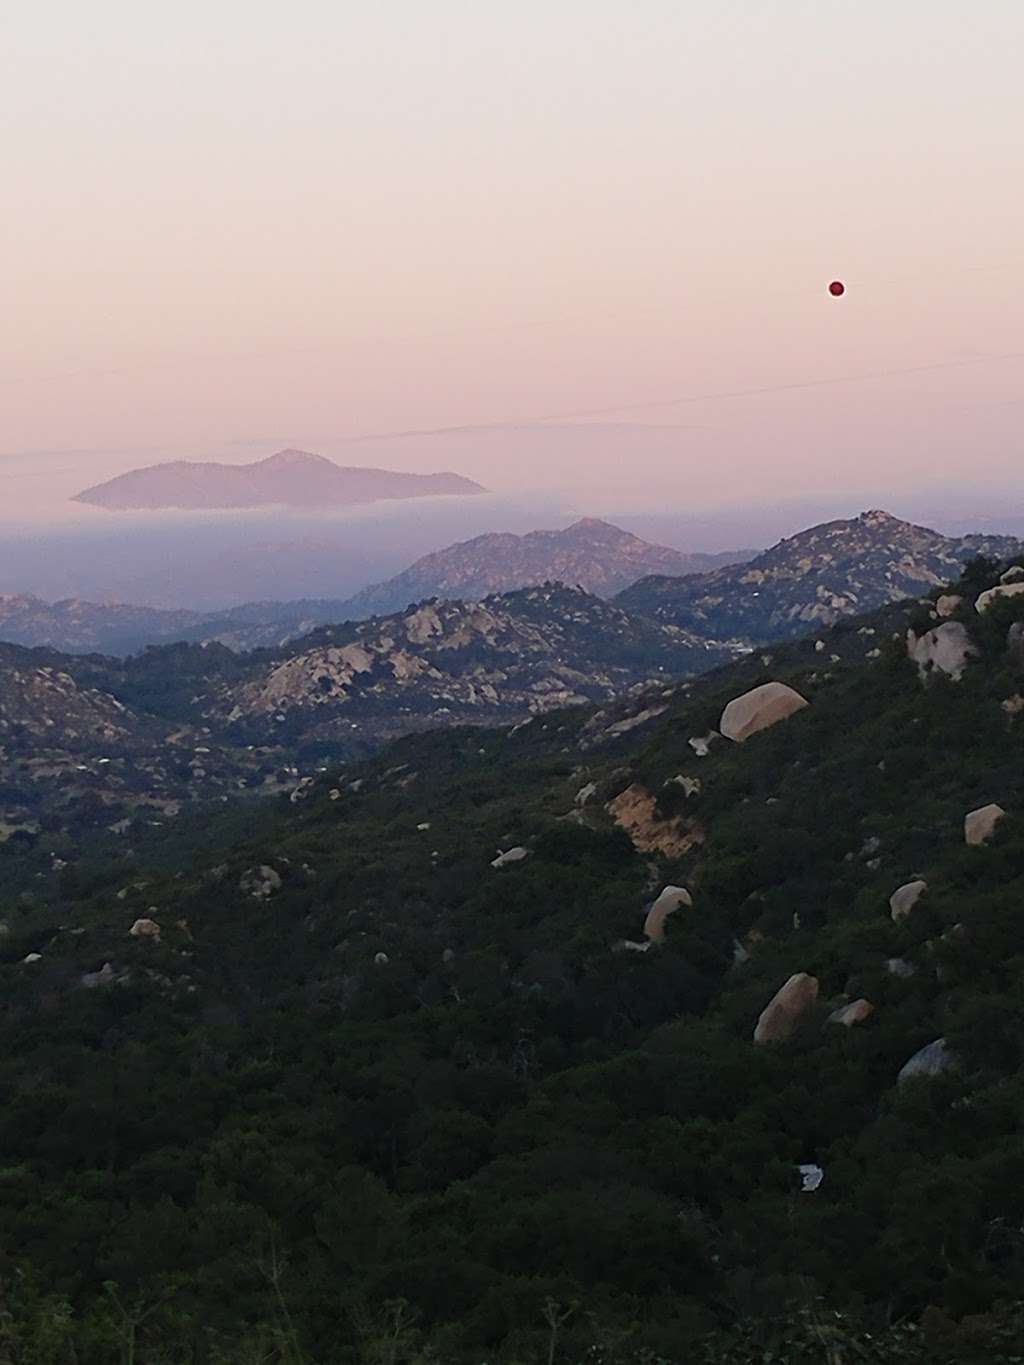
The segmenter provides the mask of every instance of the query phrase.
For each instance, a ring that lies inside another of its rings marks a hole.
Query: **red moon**
[[[829,284],[829,293],[834,297],[841,297],[845,292],[845,284],[837,279]]]

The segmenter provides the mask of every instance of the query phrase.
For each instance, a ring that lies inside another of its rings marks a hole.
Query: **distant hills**
[[[104,605],[72,599],[51,604],[27,595],[0,596],[0,640],[73,652],[132,653],[148,645],[178,640],[215,640],[237,650],[278,646],[321,625],[400,612],[411,604],[431,598],[477,601],[487,596],[547,582],[564,582],[607,598],[644,575],[704,572],[735,560],[738,554],[687,554],[647,542],[602,520],[584,519],[562,530],[512,534],[486,534],[425,556],[397,576],[346,599],[309,599],[281,602],[256,602],[214,613],[163,610],[129,605]]]
[[[618,595],[615,602],[626,610],[683,627],[698,634],[745,640],[753,644],[781,638],[794,638],[817,626],[830,625],[840,618],[923,593],[958,576],[964,564],[974,557],[1008,558],[1018,552],[1020,541],[1004,535],[948,536],[895,517],[882,510],[870,510],[853,519],[823,523],[784,540],[744,564],[726,566],[697,577],[652,576],[638,581]]]
[[[725,644],[730,650],[797,635],[850,615],[923,593],[959,575],[963,565],[978,554],[1001,560],[1019,552],[1016,538],[994,535],[945,536],[877,510],[810,528],[741,564],[731,555],[690,555],[649,543],[606,522],[586,518],[561,531],[484,535],[426,556],[395,577],[349,597],[249,603],[218,613],[170,611],[127,605],[104,605],[71,599],[51,604],[30,596],[0,596],[0,640],[76,653],[132,654],[145,647],[175,641],[220,643],[235,651],[280,648],[320,627],[403,613],[410,605],[429,600],[473,602],[540,584],[565,583],[611,601],[630,616],[679,627],[714,651]]]
[[[322,456],[289,448],[258,462],[242,465],[207,462],[174,461],[128,472],[76,494],[74,501],[116,510],[192,509],[207,510],[283,505],[297,507],[337,507],[387,500],[443,495],[471,495],[486,491],[480,485],[455,473],[416,474],[359,467],[343,467]]]
[[[702,573],[749,556],[740,553],[690,554],[650,543],[601,519],[585,518],[562,530],[532,532],[522,535],[495,533],[485,534],[425,556],[393,578],[357,593],[344,604],[346,613],[354,618],[398,610],[429,597],[469,600],[548,581],[577,585],[596,595],[609,598],[645,575]]]

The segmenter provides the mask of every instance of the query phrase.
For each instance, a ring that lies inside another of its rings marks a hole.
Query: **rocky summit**
[[[979,555],[1003,560],[1015,554],[1019,543],[1011,537],[975,535],[948,537],[874,509],[852,519],[821,524],[784,540],[743,565],[726,566],[694,578],[652,577],[639,581],[616,598],[622,607],[718,639],[739,638],[752,643],[797,636],[815,627],[904,598],[921,595],[957,577],[963,565]]]

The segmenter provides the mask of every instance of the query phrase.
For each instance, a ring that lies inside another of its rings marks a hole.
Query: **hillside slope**
[[[754,643],[797,636],[818,625],[829,625],[842,616],[870,610],[889,602],[925,593],[959,574],[964,564],[979,555],[1005,559],[1016,552],[1017,543],[1012,537],[977,535],[950,538],[875,509],[850,520],[821,524],[784,540],[742,566],[727,566],[699,577],[642,579],[615,599],[624,609],[677,625],[712,638],[741,638]]]
[[[555,1339],[567,1360],[821,1361],[823,1339],[837,1361],[1012,1360],[1020,1324],[1006,1304],[1023,1296],[1024,952],[1024,713],[1019,594],[978,615],[972,602],[993,580],[977,567],[941,637],[929,608],[903,603],[694,680],[610,704],[543,715],[509,730],[436,732],[407,738],[367,765],[329,772],[298,801],[182,816],[173,829],[137,829],[117,856],[100,840],[55,882],[42,847],[9,859],[7,884],[34,887],[2,942],[6,1253],[71,1303],[80,1334],[102,1310],[101,1280],[117,1281],[119,1300],[150,1306],[139,1336],[152,1355],[243,1360],[258,1340],[292,1342],[291,1359],[336,1360],[377,1332],[404,1358],[542,1360]],[[766,715],[742,696],[766,683],[791,685],[808,704],[740,743],[713,735]],[[965,841],[965,815],[995,802],[1006,812],[983,844]],[[667,887],[687,888],[687,904],[659,921],[650,903]],[[892,893],[922,879],[928,888],[910,910]],[[788,1008],[765,1009],[788,982]]]

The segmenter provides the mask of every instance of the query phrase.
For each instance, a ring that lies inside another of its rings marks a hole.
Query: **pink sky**
[[[251,458],[285,444],[304,445],[348,462],[455,468],[500,490],[563,489],[585,480],[596,496],[711,501],[736,491],[797,494],[832,485],[905,488],[968,477],[996,488],[1018,481],[1024,369],[1024,104],[1019,93],[1024,7],[1016,0],[662,0],[521,0],[516,6],[465,0],[304,1],[289,8],[256,0],[185,0],[166,8],[114,0],[39,0],[0,19],[5,145],[2,283],[0,466],[9,511],[156,458]],[[533,421],[610,408],[566,440],[466,435],[347,445],[354,433]],[[861,374],[878,378],[726,399],[705,396]],[[655,423],[626,439],[601,423]],[[824,292],[836,274],[850,283],[841,302]],[[701,401],[645,408],[681,396]]]

